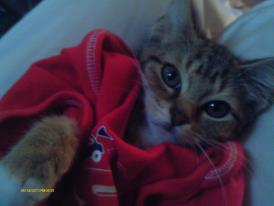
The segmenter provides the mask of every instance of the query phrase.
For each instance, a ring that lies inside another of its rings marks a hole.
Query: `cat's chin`
[[[196,145],[198,141],[189,131],[189,125],[177,127],[173,127],[168,124],[164,123],[158,123],[150,122],[144,129],[143,127],[141,138],[141,143],[143,148],[150,148],[156,145],[164,143],[171,143],[185,147],[192,148]]]
[[[142,128],[141,135],[141,146],[144,148],[149,148],[162,143],[173,143],[177,144],[177,142],[174,136],[170,130],[168,130],[164,127],[157,125],[159,124],[154,124],[152,123],[147,125],[145,126],[147,127]]]

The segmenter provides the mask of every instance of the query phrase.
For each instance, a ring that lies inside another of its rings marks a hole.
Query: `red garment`
[[[58,202],[58,205],[78,206],[146,206],[239,206],[243,204],[244,184],[243,159],[243,148],[235,142],[229,142],[224,145],[226,149],[221,150],[217,148],[207,149],[211,162],[202,154],[198,157],[193,151],[171,144],[161,144],[145,151],[128,144],[122,140],[127,122],[140,87],[139,66],[136,60],[130,51],[118,37],[104,30],[97,30],[88,34],[79,46],[63,50],[60,55],[35,63],[9,91],[0,102],[0,157],[2,157],[32,124],[35,119],[47,114],[65,114],[77,120],[79,126],[83,132],[83,136],[79,137],[82,145],[78,160],[70,172],[57,187],[51,199]],[[38,205],[49,205],[48,200]]]

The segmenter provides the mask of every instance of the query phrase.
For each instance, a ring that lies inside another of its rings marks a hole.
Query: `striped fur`
[[[138,144],[143,147],[147,147],[164,142],[171,142],[184,145],[194,145],[197,141],[200,143],[212,143],[237,138],[242,134],[245,128],[251,125],[259,114],[273,103],[274,79],[274,58],[267,59],[250,64],[243,64],[244,62],[236,57],[223,46],[216,43],[206,38],[194,22],[191,5],[191,0],[174,0],[169,8],[168,13],[157,21],[153,28],[151,36],[140,57],[143,67],[142,74],[144,95],[142,97],[144,104],[144,122],[139,125]],[[179,71],[182,86],[179,93],[166,85],[161,75],[161,71],[165,65],[172,65]],[[230,106],[231,110],[229,114],[222,118],[211,118],[203,109],[203,105],[208,102],[215,100],[224,101]],[[184,124],[173,126],[171,124],[171,119],[173,118],[174,110],[180,115],[180,118],[185,120]]]

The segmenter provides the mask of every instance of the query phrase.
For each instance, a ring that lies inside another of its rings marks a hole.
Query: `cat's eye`
[[[229,114],[230,110],[230,106],[227,102],[223,101],[211,101],[207,103],[203,106],[204,111],[211,117],[216,118],[223,118],[227,115]]]
[[[174,66],[170,65],[166,64],[168,65],[163,66],[161,74],[163,80],[167,86],[172,88],[176,90],[176,91],[180,91],[181,87],[181,79],[180,75],[178,71]]]

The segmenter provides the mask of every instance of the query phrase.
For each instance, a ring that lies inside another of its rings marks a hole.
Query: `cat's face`
[[[239,68],[237,60],[230,55],[224,48],[210,44],[206,45],[201,45],[186,53],[175,46],[169,50],[163,51],[155,51],[153,56],[149,56],[144,66],[145,88],[145,102],[147,115],[150,122],[156,126],[163,128],[171,133],[172,138],[178,143],[187,144],[191,144],[201,138],[206,136],[212,139],[219,139],[226,140],[232,137],[235,133],[242,118],[242,112],[240,95],[238,95],[237,81],[233,81],[233,77]]]
[[[251,66],[244,65],[225,48],[203,37],[200,38],[190,26],[185,29],[186,25],[182,28],[167,17],[164,17],[157,22],[150,42],[144,50],[142,55],[143,69],[142,75],[144,92],[144,100],[146,116],[148,124],[155,130],[159,129],[165,136],[163,140],[185,145],[194,145],[196,142],[214,144],[218,141],[225,141],[234,138],[249,124],[254,120],[258,113],[268,106],[273,100],[274,82],[273,67],[269,73],[269,79],[264,75],[257,74],[253,71],[262,64],[255,64]],[[266,66],[269,64],[273,65],[273,60],[264,62]],[[262,87],[262,81],[269,83]],[[262,69],[267,72],[269,69]],[[177,32],[180,28],[181,33]]]

